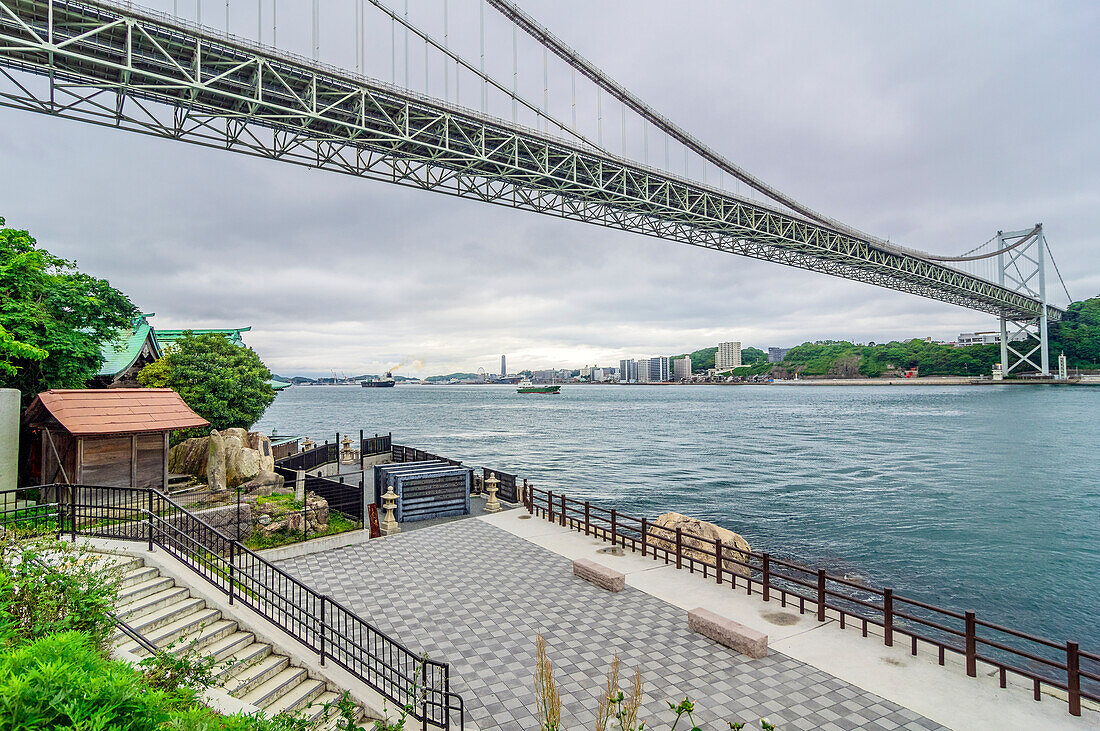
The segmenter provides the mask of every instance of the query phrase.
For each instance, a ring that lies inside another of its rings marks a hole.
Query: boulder
[[[270,439],[265,435],[259,432],[248,432],[248,446],[253,449],[259,452],[261,472],[274,472],[274,459]]]
[[[190,475],[205,479],[206,471],[209,437],[198,437],[188,439],[172,447],[169,451],[169,472]]]
[[[241,489],[250,495],[257,496],[267,496],[271,495],[274,489],[282,487],[284,482],[282,477],[272,471],[261,469],[258,475],[252,479],[240,485]]]
[[[249,447],[249,436],[247,430],[242,428],[228,428],[221,431],[223,437],[232,437],[238,440],[241,446],[245,447]]]
[[[322,526],[327,526],[329,519],[329,506],[328,501],[312,492],[308,492],[306,499],[306,504],[307,512],[311,520]]]
[[[734,562],[738,561],[748,562],[748,554],[751,550],[749,543],[739,534],[711,523],[670,511],[658,517],[650,525],[647,542],[649,546],[674,554],[676,549],[675,530],[681,528],[681,546],[683,557],[714,567],[715,539],[721,539],[724,571],[744,576],[750,576],[750,569]]]
[[[218,431],[212,430],[208,438],[207,455],[205,474],[207,485],[212,491],[221,492],[227,490],[226,448],[225,441]]]
[[[225,466],[226,484],[230,487],[235,487],[245,484],[260,475],[260,457],[258,451],[241,445],[239,438],[234,435],[224,436],[225,446]]]

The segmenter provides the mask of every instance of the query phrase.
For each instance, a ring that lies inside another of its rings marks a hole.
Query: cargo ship
[[[517,393],[524,394],[558,394],[561,387],[560,385],[537,385],[526,379],[518,384]]]
[[[373,380],[362,381],[361,386],[365,388],[379,388],[392,387],[396,384],[391,372],[386,372],[384,378]]]

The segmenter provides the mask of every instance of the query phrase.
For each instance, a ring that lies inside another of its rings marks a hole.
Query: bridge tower
[[[1041,222],[1030,229],[1008,232],[998,231],[997,238],[998,282],[1001,286],[1035,298],[1041,303],[1041,314],[1037,317],[1021,320],[1003,311],[1000,317],[1001,368],[1004,375],[1027,364],[1038,370],[1044,376],[1050,376],[1048,340],[1048,319],[1045,268],[1047,246]],[[1039,362],[1034,361],[1037,353]]]

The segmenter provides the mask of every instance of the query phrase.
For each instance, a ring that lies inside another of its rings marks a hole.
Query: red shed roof
[[[55,389],[39,394],[28,408],[25,419],[32,425],[43,424],[47,412],[74,436],[125,434],[208,426],[209,422],[192,411],[178,394],[171,388],[139,389],[71,390]]]

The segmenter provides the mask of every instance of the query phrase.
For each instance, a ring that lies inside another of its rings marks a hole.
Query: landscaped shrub
[[[0,656],[0,726],[5,728],[32,729],[109,729],[116,731],[148,731],[168,720],[172,709],[184,706],[195,701],[192,694],[179,695],[150,689],[139,672],[128,664],[104,658],[85,633],[69,631],[49,635],[15,648],[10,648]]]
[[[43,540],[26,541],[8,540],[0,543],[0,641],[9,645],[30,641],[52,633],[73,630],[85,633],[101,654],[106,652],[114,625],[110,613],[117,595],[118,576],[98,561],[91,560],[89,554],[62,542]]]

